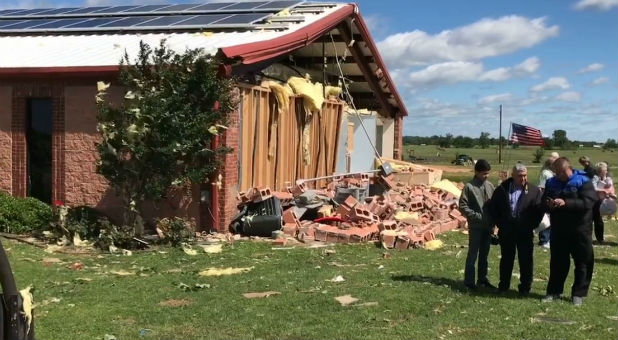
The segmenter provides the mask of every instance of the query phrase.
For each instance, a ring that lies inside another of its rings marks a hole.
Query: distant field
[[[475,159],[483,158],[489,161],[493,169],[490,179],[494,184],[497,180],[497,172],[500,170],[506,170],[511,168],[513,164],[520,161],[529,167],[529,181],[536,184],[542,163],[537,163],[533,163],[536,147],[521,147],[517,149],[503,149],[502,154],[502,164],[498,164],[498,146],[491,146],[487,149],[475,148],[448,148],[444,149],[434,145],[404,145],[404,160],[410,160],[411,156],[421,160],[412,161],[416,163],[431,165],[451,165],[457,154],[466,154]],[[575,150],[555,150],[562,156],[569,158],[577,169],[581,168],[577,161],[579,157],[585,155],[591,158],[593,164],[600,161],[604,161],[608,163],[610,167],[610,175],[615,181],[618,177],[618,154],[614,151],[607,151],[596,148],[579,148]],[[466,181],[472,176],[472,168],[470,167],[470,172],[450,172],[446,168],[444,176],[449,179],[457,181]],[[543,162],[552,151],[546,150],[541,162]],[[464,166],[454,166],[454,168],[467,168]]]

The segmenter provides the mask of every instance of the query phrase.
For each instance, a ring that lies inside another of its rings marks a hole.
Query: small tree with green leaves
[[[486,132],[481,132],[481,134],[478,140],[479,146],[483,149],[485,149],[489,147],[490,143],[490,138],[489,140],[490,133]]]
[[[534,163],[540,163],[542,158],[544,154],[544,150],[542,147],[538,147],[533,154],[534,157],[533,162]]]
[[[187,185],[192,182],[202,183],[220,166],[219,157],[230,150],[221,147],[212,148],[212,139],[223,130],[227,121],[227,113],[232,112],[235,106],[232,81],[228,79],[218,79],[217,74],[219,62],[198,49],[188,50],[181,54],[176,53],[165,46],[165,40],[158,47],[152,48],[141,41],[138,57],[132,62],[126,54],[121,63],[119,83],[125,92],[123,105],[113,106],[105,95],[108,85],[99,81],[96,99],[98,110],[98,130],[103,138],[97,147],[100,158],[97,171],[107,179],[125,204],[124,225],[133,226],[137,235],[143,231],[143,221],[140,213],[144,200],[160,200],[173,185]]]
[[[604,144],[603,147],[605,150],[618,148],[618,144],[615,139],[613,139],[609,138]]]

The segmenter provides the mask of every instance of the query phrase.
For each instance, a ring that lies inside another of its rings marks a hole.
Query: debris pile
[[[451,230],[467,227],[466,219],[458,211],[458,200],[461,188],[445,179],[432,185],[418,184],[396,181],[394,175],[370,174],[363,173],[349,176],[336,176],[324,189],[318,190],[309,189],[301,180],[294,186],[288,186],[284,192],[271,191],[269,187],[255,188],[239,193],[238,198],[240,212],[232,223],[232,231],[246,235],[278,238],[284,235],[293,237],[302,242],[319,241],[331,243],[354,243],[378,241],[386,248],[407,249],[411,247],[421,247],[427,242],[434,240],[436,235]]]

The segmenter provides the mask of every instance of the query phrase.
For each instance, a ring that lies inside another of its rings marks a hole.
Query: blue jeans
[[[539,245],[543,245],[550,242],[550,235],[551,227],[549,227],[544,230],[539,232]]]
[[[469,239],[468,250],[465,267],[464,280],[464,284],[469,285],[475,285],[475,266],[478,256],[478,278],[477,282],[487,282],[488,261],[487,260],[490,247],[490,230],[479,228],[469,228]]]

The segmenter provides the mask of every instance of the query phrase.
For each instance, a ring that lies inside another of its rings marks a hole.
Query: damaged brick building
[[[279,190],[298,179],[330,175],[337,172],[370,170],[373,166],[373,154],[366,149],[368,140],[387,158],[400,159],[402,154],[402,121],[407,112],[356,4],[289,1],[257,1],[253,2],[42,9],[0,11],[0,107],[0,189],[15,196],[33,196],[49,202],[59,200],[71,206],[89,205],[113,215],[120,204],[103,177],[96,173],[97,143],[95,94],[97,81],[111,82],[110,97],[121,101],[123,90],[116,86],[120,60],[124,52],[135,57],[141,40],[155,46],[164,38],[168,46],[178,52],[191,48],[202,48],[208,54],[221,56],[221,72],[236,79],[241,99],[237,110],[230,113],[231,124],[217,142],[235,149],[225,159],[223,168],[207,183],[195,184],[189,197],[170,197],[167,202],[152,206],[152,215],[177,215],[194,218],[201,230],[225,230],[237,210],[237,193],[253,187],[268,187]],[[310,74],[312,85],[321,85],[322,97],[316,112],[307,112],[306,98],[302,93],[292,92],[288,102],[277,98],[274,88],[294,76],[303,78]],[[341,87],[342,80],[347,82],[356,107],[366,109],[360,118],[352,115],[341,94],[326,92],[328,87]],[[369,137],[358,128],[358,119],[365,121]]]

